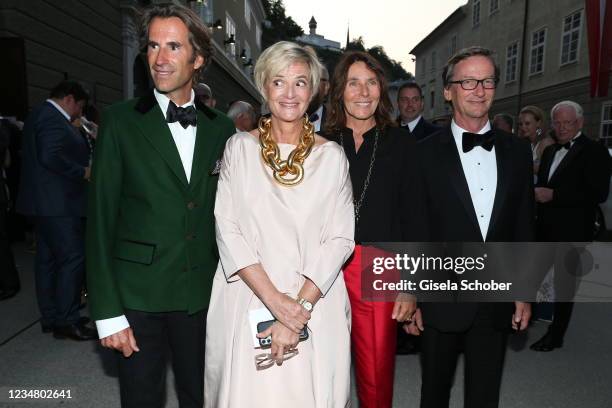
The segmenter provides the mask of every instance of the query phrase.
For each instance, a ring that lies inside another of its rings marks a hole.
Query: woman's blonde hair
[[[303,47],[295,43],[287,41],[281,41],[272,45],[262,52],[258,59],[254,69],[254,77],[256,86],[262,95],[266,98],[265,87],[269,79],[273,77],[294,63],[299,62],[305,63],[309,69],[309,82],[312,92],[311,100],[317,94],[323,66],[319,61],[315,52],[311,47]]]

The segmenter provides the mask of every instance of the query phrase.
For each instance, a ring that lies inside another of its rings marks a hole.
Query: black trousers
[[[126,316],[132,329],[140,351],[127,358],[119,354],[119,369],[121,404],[123,408],[140,408],[163,407],[165,399],[167,361],[170,356],[175,379],[178,400],[180,408],[203,408],[204,364],[207,309],[190,315],[185,312],[163,312],[157,313],[126,310]]]
[[[8,232],[8,224],[6,207],[7,203],[0,202],[0,290],[19,290],[20,286],[20,282],[13,255],[10,246],[10,242]],[[1,184],[0,188],[4,188]]]
[[[85,257],[84,238],[85,228],[84,219],[80,217],[50,217],[42,216],[35,218],[37,237],[37,249],[35,261],[36,293],[41,316],[41,322],[43,326],[64,326],[77,323],[79,316],[80,296],[85,276]]]
[[[465,361],[464,408],[498,408],[499,392],[507,339],[507,332],[496,329],[493,319],[493,309],[490,304],[481,304],[473,325],[466,332],[456,333],[441,332],[427,325],[421,335],[421,357],[422,371],[421,408],[448,408],[451,389],[459,353],[464,352]]]

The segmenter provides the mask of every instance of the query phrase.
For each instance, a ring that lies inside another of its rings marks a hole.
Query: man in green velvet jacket
[[[218,261],[213,211],[220,161],[226,140],[235,131],[233,122],[219,112],[193,101],[192,82],[210,59],[212,48],[207,29],[193,12],[183,6],[165,5],[151,7],[144,13],[141,31],[151,75],[156,89],[146,96],[111,106],[104,114],[96,146],[89,201],[87,233],[87,271],[90,308],[103,346],[120,351],[119,366],[122,406],[161,406],[165,389],[166,351],[170,347],[180,407],[202,407],[206,309],[208,305],[213,275]]]

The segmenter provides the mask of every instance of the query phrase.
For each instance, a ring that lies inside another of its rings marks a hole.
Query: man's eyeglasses
[[[255,355],[255,362],[256,370],[259,371],[264,370],[273,366],[276,362],[271,353],[264,353]],[[293,349],[284,353],[282,361],[286,361],[294,357],[299,354],[298,349]]]
[[[465,90],[473,90],[477,88],[479,84],[483,84],[482,85],[484,89],[495,89],[498,81],[494,78],[486,78],[481,80],[473,79],[467,79],[455,81],[449,81],[449,84],[460,84],[461,88]]]

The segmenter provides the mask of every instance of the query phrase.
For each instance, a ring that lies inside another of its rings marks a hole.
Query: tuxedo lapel
[[[584,147],[583,141],[586,136],[582,135],[578,138],[577,138],[563,159],[562,159],[554,173],[550,179],[551,185],[559,175],[563,173],[564,169],[577,157]],[[554,154],[553,157],[554,160]]]
[[[510,147],[509,140],[498,134],[495,140],[495,149],[497,173],[496,194],[486,237],[488,239],[495,226],[495,224],[500,215],[504,203],[507,199],[508,191],[511,180],[512,174],[510,170],[513,163],[509,150]]]
[[[544,187],[548,185],[549,175],[551,166],[554,159],[555,151],[553,148],[548,148],[544,150],[540,164],[540,169],[538,172],[537,187]]]
[[[440,146],[441,150],[440,154],[441,162],[445,169],[443,174],[448,175],[453,188],[474,227],[479,231],[479,226],[470,193],[457,148],[450,128],[447,128],[445,132],[441,135],[441,141]]]
[[[218,157],[214,156],[214,152],[217,151],[216,146],[220,139],[219,134],[221,130],[204,112],[198,110],[197,123],[197,130],[193,161],[192,171],[189,186],[192,189],[199,185],[201,178],[211,172]]]
[[[185,187],[188,183],[177,147],[173,140],[171,132],[165,120],[165,117],[160,108],[152,92],[149,95],[142,97],[134,108],[142,114],[142,120],[137,122],[145,138],[148,139],[155,149],[162,157],[170,169]]]

